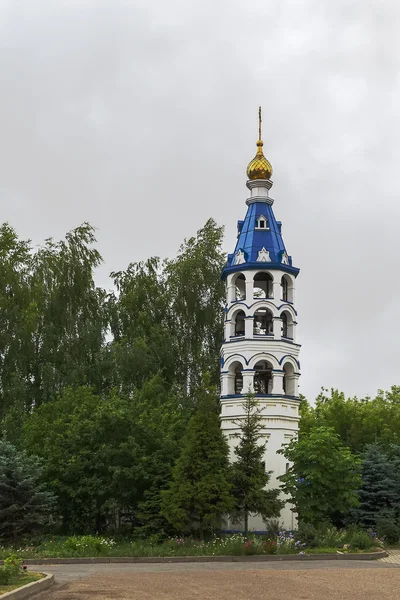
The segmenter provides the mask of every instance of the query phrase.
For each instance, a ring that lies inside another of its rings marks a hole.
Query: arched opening
[[[272,276],[268,273],[263,272],[259,272],[254,275],[254,290],[253,294],[254,298],[273,298],[273,280]]]
[[[268,361],[262,360],[257,362],[254,368],[255,369],[254,382],[254,390],[256,394],[261,395],[271,394],[272,392],[273,381],[272,370],[272,365]]]
[[[269,309],[265,308],[260,308],[255,312],[254,316],[253,335],[273,335],[273,317],[272,313]]]
[[[243,389],[243,382],[242,365],[239,363],[237,363],[235,368],[234,389],[234,393],[237,394],[241,394]]]
[[[282,296],[282,300],[288,302],[293,302],[293,284],[291,280],[287,275],[283,275],[281,279]]]
[[[291,363],[285,363],[283,370],[284,370],[283,385],[284,394],[290,396],[295,396],[295,383],[294,368]]]
[[[282,323],[282,336],[283,338],[294,339],[294,323],[292,315],[287,311],[283,311],[281,315]]]
[[[234,296],[236,300],[245,300],[246,298],[245,276],[241,273],[240,272],[232,281],[232,283],[235,287],[235,294]]]
[[[245,314],[243,310],[241,310],[237,312],[233,318],[234,320],[234,335],[237,336],[241,336],[245,335]]]
[[[228,390],[228,394],[232,395],[241,394],[243,389],[243,374],[242,376],[243,367],[242,362],[236,361],[230,365],[229,370],[230,377],[229,378]]]

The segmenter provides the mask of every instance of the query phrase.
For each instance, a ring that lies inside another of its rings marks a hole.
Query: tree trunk
[[[246,511],[244,515],[244,535],[246,535],[247,537],[248,531],[248,512]]]

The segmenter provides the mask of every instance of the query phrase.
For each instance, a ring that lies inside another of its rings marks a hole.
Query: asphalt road
[[[127,564],[58,565],[30,566],[32,570],[54,573],[57,585],[49,591],[35,596],[37,600],[207,600],[264,600],[268,597],[277,600],[358,600],[376,597],[380,600],[394,600],[399,597],[400,581],[400,564],[377,561],[331,561],[233,563]]]

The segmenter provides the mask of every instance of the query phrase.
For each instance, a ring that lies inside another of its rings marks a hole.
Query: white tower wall
[[[226,281],[226,312],[224,342],[221,349],[221,426],[228,440],[231,452],[231,459],[234,460],[234,448],[238,441],[237,434],[240,427],[234,422],[243,416],[242,407],[244,394],[248,391],[255,391],[264,415],[264,435],[267,442],[265,456],[266,468],[273,471],[269,485],[272,489],[280,486],[277,477],[285,473],[287,466],[285,457],[276,453],[297,434],[299,417],[299,400],[298,393],[299,365],[298,359],[300,347],[296,342],[296,312],[294,306],[295,277],[283,270],[275,269],[244,269],[240,272],[239,267],[237,271],[228,275]],[[259,272],[270,275],[272,281],[267,292],[268,298],[260,298],[254,295],[254,276]],[[257,380],[256,366],[263,360],[271,366],[270,378],[266,380],[265,389],[261,390]],[[285,529],[294,529],[297,519],[287,503],[281,513],[279,520]],[[260,516],[254,515],[249,518],[249,529],[255,531],[265,531],[265,525]],[[254,317],[259,309],[268,311],[270,321],[262,323],[262,328],[255,326]],[[287,283],[285,295],[287,299],[283,299],[282,277],[286,278]],[[239,529],[238,524],[228,521],[228,529]],[[286,319],[285,327],[282,319]]]

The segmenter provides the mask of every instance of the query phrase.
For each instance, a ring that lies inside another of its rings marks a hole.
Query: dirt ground
[[[168,572],[115,571],[93,573],[81,579],[76,579],[48,592],[34,596],[38,600],[210,600],[308,600],[365,600],[369,598],[378,598],[382,600],[395,600],[400,597],[400,568],[345,568],[324,568],[280,570],[267,569],[207,570],[202,570],[176,570]]]

